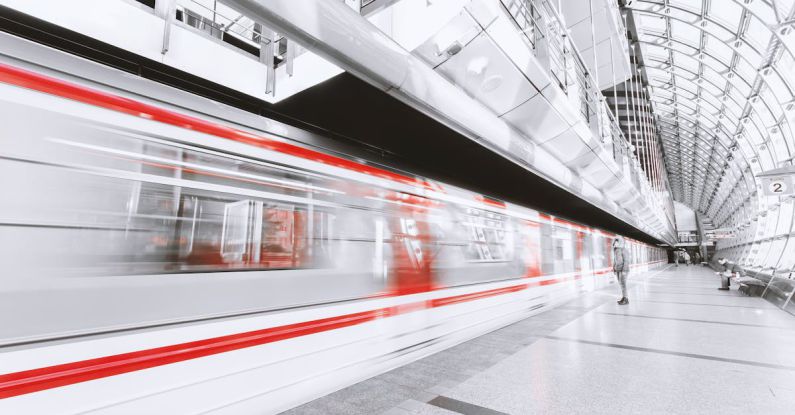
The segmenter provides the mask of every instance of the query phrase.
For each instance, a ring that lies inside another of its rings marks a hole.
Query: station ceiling
[[[497,154],[348,73],[343,73],[276,104],[266,102],[83,35],[0,6],[0,30],[181,89],[251,112],[259,114],[324,136],[331,148],[343,149],[346,154],[375,162],[472,190],[491,197],[533,208],[574,221],[631,237],[652,244],[661,242],[573,194]]]
[[[642,56],[642,69],[651,97],[653,112],[663,144],[667,169],[674,199],[690,206],[714,221],[716,226],[735,226],[749,220],[763,208],[758,204],[756,175],[764,171],[791,165],[795,156],[795,140],[793,135],[795,120],[795,0],[644,0],[626,2],[629,12],[628,21],[633,41],[631,47]]]

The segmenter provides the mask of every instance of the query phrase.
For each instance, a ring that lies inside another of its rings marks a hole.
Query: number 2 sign
[[[793,194],[793,182],[791,176],[787,175],[788,176],[767,177],[763,178],[763,189],[766,196],[780,196]]]

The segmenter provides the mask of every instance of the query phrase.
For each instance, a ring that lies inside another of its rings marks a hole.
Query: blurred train
[[[101,412],[106,413],[275,413],[552,307],[581,293],[612,283],[610,245],[615,235],[427,179],[303,145],[280,136],[278,122],[269,130],[218,114],[243,113],[179,91],[157,87],[196,105],[176,105],[6,57],[0,59],[0,265],[0,414]],[[635,268],[642,271],[665,261],[663,249],[627,239]]]

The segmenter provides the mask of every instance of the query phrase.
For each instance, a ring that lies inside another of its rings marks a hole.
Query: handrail
[[[573,100],[572,92],[578,94],[580,112],[595,134],[599,136],[605,149],[612,154],[615,161],[624,170],[628,170],[633,184],[651,204],[669,210],[669,204],[661,201],[661,192],[654,190],[646,174],[641,173],[642,169],[638,164],[638,158],[602,95],[601,91],[595,89],[597,83],[585,64],[581,54],[576,46],[566,35],[566,25],[556,9],[550,4],[549,0],[500,0],[530,44],[536,57],[547,63],[549,72],[558,83],[562,91]],[[574,71],[576,88],[570,87],[568,70]],[[539,32],[543,37],[548,50],[539,47]],[[626,164],[624,158],[625,154],[629,159]],[[528,35],[529,31],[533,31],[532,36]],[[557,73],[562,68],[563,74]]]

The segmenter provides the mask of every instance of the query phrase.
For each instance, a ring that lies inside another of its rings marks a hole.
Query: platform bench
[[[766,286],[766,283],[756,278],[744,276],[734,279],[739,285],[739,291],[749,296],[758,297],[762,295]]]

